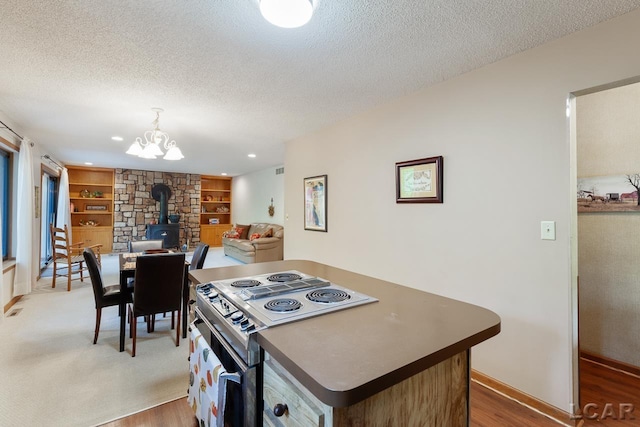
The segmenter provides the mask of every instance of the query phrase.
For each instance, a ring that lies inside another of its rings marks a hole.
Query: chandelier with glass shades
[[[151,108],[156,114],[156,119],[151,123],[155,126],[153,130],[149,130],[144,133],[144,140],[138,136],[126,153],[147,159],[155,159],[159,156],[164,156],[164,160],[179,160],[185,157],[177,146],[175,140],[170,140],[168,134],[159,128],[159,113],[165,111],[161,108]],[[167,151],[166,154],[162,151],[161,146]]]
[[[313,14],[314,6],[312,0],[260,0],[259,6],[261,13],[266,20],[272,24],[284,28],[297,28],[302,26],[309,22]]]

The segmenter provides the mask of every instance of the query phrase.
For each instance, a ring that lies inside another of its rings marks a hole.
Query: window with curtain
[[[11,154],[4,150],[0,149],[0,198],[2,217],[2,256],[5,261],[10,255],[10,248],[11,224],[10,218],[11,206],[11,194],[10,190],[11,176]]]

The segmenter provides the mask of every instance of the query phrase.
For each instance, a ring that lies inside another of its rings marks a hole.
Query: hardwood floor
[[[155,427],[160,426],[183,427],[200,427],[191,408],[189,406],[185,397],[123,418],[102,425],[101,427]]]
[[[586,360],[581,359],[580,365],[581,379],[581,392],[582,406],[591,403],[586,415],[591,416],[595,413],[607,415],[599,419],[585,419],[584,427],[597,427],[640,426],[640,377],[623,373]],[[472,381],[470,395],[471,407],[470,426],[475,427],[557,427],[562,424]],[[176,427],[199,427],[191,409],[184,398],[103,425],[103,427],[154,427],[160,425]],[[633,405],[633,407],[623,406],[623,412],[619,411],[621,403]],[[619,419],[623,414],[626,419]]]
[[[484,386],[472,381],[471,386],[470,398],[471,408],[470,426],[475,427],[557,427],[561,425],[556,421],[541,414],[508,398],[501,395]]]
[[[640,426],[640,377],[609,368],[601,364],[581,358],[580,363],[581,387],[581,404],[583,409],[587,405],[591,405],[585,409],[585,427],[599,426],[604,427],[631,426]],[[595,415],[596,419],[586,419]]]
[[[544,416],[494,392],[472,381],[471,388],[471,426],[480,427],[516,426],[521,427],[558,427],[560,424]],[[160,425],[176,427],[199,427],[191,409],[184,398],[103,425],[102,427],[154,427]]]

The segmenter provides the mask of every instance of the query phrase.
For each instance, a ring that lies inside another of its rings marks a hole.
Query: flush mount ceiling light
[[[169,141],[169,137],[167,133],[159,129],[159,113],[165,111],[161,108],[151,108],[156,114],[156,119],[151,123],[155,126],[153,130],[149,130],[144,133],[144,141],[139,136],[125,153],[148,159],[154,159],[158,156],[164,156],[163,158],[167,160],[179,160],[184,158],[180,150],[177,146],[175,140]],[[166,155],[162,152],[161,146],[167,151]]]
[[[295,28],[303,26],[311,19],[313,12],[313,4],[312,0],[260,0],[260,10],[263,16],[266,20],[274,25],[284,28]]]

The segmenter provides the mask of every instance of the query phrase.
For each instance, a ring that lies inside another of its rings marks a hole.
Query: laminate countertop
[[[299,260],[278,261],[189,271],[192,281],[198,283],[291,270],[295,270],[326,279],[340,286],[377,298],[377,302],[361,305],[266,329],[257,333],[257,342],[314,395],[328,406],[343,407],[352,405],[431,367],[500,333],[500,317],[493,312],[481,307],[311,261]]]

